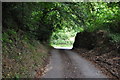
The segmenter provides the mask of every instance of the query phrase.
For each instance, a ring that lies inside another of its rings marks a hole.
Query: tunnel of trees
[[[26,2],[17,3],[13,2],[15,3],[2,3],[3,15],[3,41],[7,41],[7,36],[6,31],[10,32],[10,34],[14,34],[19,31],[23,31],[25,35],[30,35],[25,37],[27,37],[36,39],[42,42],[50,42],[50,38],[52,35],[52,33],[57,33],[58,30],[67,28],[69,32],[70,31],[73,30],[77,32],[80,32],[85,30],[91,32],[96,30],[103,29],[110,32],[110,36],[112,37],[114,41],[119,41],[120,29],[119,25],[120,23],[120,3],[113,2],[105,3],[89,3],[91,2],[83,3],[61,3],[57,2],[51,3],[38,2],[34,3],[24,3]]]
[[[3,2],[2,5],[2,33],[3,51],[3,55],[4,61],[3,61],[6,65],[7,60],[5,57],[13,58],[16,59],[16,62],[20,62],[17,60],[21,60],[21,56],[20,56],[23,52],[19,52],[22,50],[28,48],[28,46],[25,42],[23,46],[23,40],[28,43],[35,45],[36,43],[34,44],[33,40],[39,41],[41,43],[49,45],[52,43],[53,45],[59,41],[55,41],[60,38],[65,40],[70,36],[70,37],[74,37],[76,33],[81,32],[83,32],[87,34],[83,36],[82,35],[83,41],[85,37],[88,37],[89,33],[93,32],[93,33],[98,31],[101,30],[108,32],[108,38],[109,36],[111,42],[114,43],[120,43],[120,2],[75,2],[77,3],[71,2],[18,2]],[[3,70],[4,72],[4,76],[8,76],[7,67],[2,67],[6,70]],[[29,45],[31,51],[33,48],[33,54],[35,50],[33,46]],[[94,44],[94,37],[92,41]],[[24,50],[25,54],[26,53],[28,52]],[[65,35],[67,31],[67,36],[65,36]],[[69,41],[67,42],[65,43],[69,43]],[[11,70],[13,70],[14,71],[12,67]],[[35,59],[39,59],[39,56],[38,58]],[[76,44],[76,45],[80,46],[77,44]],[[18,57],[19,54],[20,57]],[[8,63],[10,63],[9,60]],[[10,56],[5,56],[8,55]]]

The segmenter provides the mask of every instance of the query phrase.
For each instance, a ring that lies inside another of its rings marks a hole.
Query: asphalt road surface
[[[81,56],[76,53],[69,50],[61,50],[53,49],[51,52],[50,62],[47,66],[45,72],[45,74],[41,77],[44,78],[108,78],[103,74],[102,74],[100,70],[95,67],[94,64],[93,64],[85,59],[81,57]]]

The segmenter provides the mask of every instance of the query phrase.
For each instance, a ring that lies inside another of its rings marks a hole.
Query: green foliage
[[[36,69],[41,68],[41,70],[46,63],[47,62],[43,60],[48,57],[48,48],[43,45],[39,42],[35,40],[36,41],[33,41],[31,40],[32,43],[37,43],[33,45],[25,41],[19,41],[15,42],[18,44],[16,46],[15,43],[11,43],[11,45],[8,45],[7,43],[6,48],[4,44],[3,47],[4,45],[3,50],[2,52],[4,53],[2,54],[3,56],[3,67],[2,72],[3,70],[3,77],[1,78],[11,78],[15,80],[19,80],[19,79],[24,77],[25,78],[34,78],[35,75],[32,73],[35,73],[34,70],[38,70]]]
[[[71,29],[70,31],[69,28],[64,28],[63,30],[59,30],[53,33],[51,39],[51,45],[54,46],[61,46],[59,47],[64,46],[62,47],[72,46],[74,41],[75,40],[70,40],[73,39],[74,39],[76,32],[75,31]],[[57,34],[56,35],[56,33],[57,33]]]
[[[43,55],[46,56],[48,52],[45,52],[48,50],[41,49],[43,48],[38,46],[36,50],[35,43],[37,43],[37,41],[33,42],[33,40],[38,40],[43,43],[46,42],[49,44],[53,45],[66,46],[70,46],[73,44],[73,40],[70,39],[74,39],[76,33],[79,32],[86,31],[86,30],[90,32],[95,31],[102,29],[107,31],[111,34],[109,36],[113,39],[112,42],[120,42],[120,2],[98,2],[100,3],[94,2],[80,2],[76,3],[72,2],[50,2],[52,3],[46,2],[28,2],[30,3],[24,2],[4,2],[2,4],[2,14],[3,12],[2,19],[3,28],[2,34],[3,48],[3,55],[8,54],[8,57],[15,59],[15,63],[17,64],[9,63],[14,67],[10,68],[5,68],[8,70],[5,75],[8,75],[10,69],[14,73],[16,77],[17,78],[22,77],[15,73],[14,72],[21,72],[21,74],[25,75],[23,72],[27,73],[27,76],[31,69],[28,68],[34,67],[35,64],[36,66],[36,62],[40,65],[41,65],[39,61],[42,61]],[[24,55],[23,59],[21,56],[21,52],[23,57],[23,55]],[[24,42],[28,42],[25,45]],[[29,72],[27,72],[28,70],[29,69]],[[41,44],[36,44],[39,45]],[[27,63],[27,68],[26,66]]]
[[[114,40],[111,42],[119,42],[120,44],[120,34],[116,33],[117,34],[112,34],[108,35]]]
[[[5,31],[2,36],[4,37],[2,39],[3,43],[12,43],[13,42],[13,38],[16,38],[17,34],[16,36],[16,31],[13,29],[8,29],[6,33]]]
[[[114,27],[113,25],[117,25],[118,23],[116,22],[120,22],[117,20],[120,20],[118,17],[120,17],[119,12],[120,12],[119,7],[117,3],[113,3],[112,6],[111,3],[106,3],[100,2],[102,3],[91,3],[92,7],[93,5],[93,10],[91,10],[90,16],[88,18],[87,25],[88,23],[88,28],[86,29],[94,31],[93,30],[101,29],[105,29],[107,26],[107,28]],[[114,24],[110,26],[109,24]],[[110,4],[111,6],[109,6]]]
[[[59,29],[63,29],[67,28],[71,30],[72,29],[76,30],[74,31],[76,32],[80,32],[85,30],[89,31],[93,31],[101,29],[106,29],[110,31],[110,33],[120,33],[119,31],[120,27],[119,28],[120,20],[120,4],[117,2],[109,3],[105,2],[101,2],[97,3],[98,2],[90,3],[92,2],[86,3],[81,3],[83,2],[75,3],[70,3],[62,2],[64,3],[54,2],[49,3],[47,2],[38,2],[34,3],[30,2],[31,3],[22,2],[24,3],[3,3],[3,10],[4,8],[3,15],[3,24],[4,28],[15,29],[15,31],[19,30],[19,29],[25,32],[27,32],[25,33],[31,37],[31,38],[40,40],[42,42],[50,42],[50,38],[55,31],[56,35]],[[10,34],[14,34],[14,32],[10,32]],[[5,36],[6,37],[7,37],[6,33]],[[8,40],[6,39],[5,39],[6,41]],[[20,27],[15,27],[18,26]],[[12,25],[13,24],[15,25]]]
[[[8,39],[9,35],[7,33],[3,33],[4,38],[3,36],[2,41],[5,42],[9,42],[9,37]]]

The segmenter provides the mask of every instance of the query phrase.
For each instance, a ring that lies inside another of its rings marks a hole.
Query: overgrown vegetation
[[[13,30],[8,29],[4,34],[3,32],[3,55],[2,53],[3,57],[3,65],[2,63],[3,71],[2,69],[3,73],[3,78],[34,78],[34,77],[42,75],[43,70],[48,61],[47,62],[48,58],[49,47],[45,46],[38,41],[33,39],[28,38],[28,36],[26,35],[20,35],[23,33],[19,31],[20,32],[15,32],[13,28]],[[39,74],[36,73],[39,72]]]
[[[16,60],[20,60],[18,58],[19,54],[28,55],[30,55],[30,53],[35,56],[35,53],[40,56],[43,54],[37,54],[36,50],[35,52],[34,50],[38,49],[37,44],[35,46],[36,41],[38,41],[42,44],[52,45],[69,46],[73,44],[73,41],[70,41],[75,35],[78,31],[79,32],[85,31],[92,32],[99,30],[104,30],[108,32],[111,39],[111,42],[115,43],[115,44],[120,42],[120,25],[119,27],[120,21],[120,3],[118,2],[98,2],[100,3],[94,2],[95,3],[87,2],[69,3],[64,2],[58,3],[60,2],[50,2],[52,3],[44,2],[28,2],[30,3],[24,2],[18,2],[20,3],[15,2],[11,2],[9,3],[2,3],[3,15],[2,14],[3,23],[2,21],[3,26],[3,30],[2,32],[3,36],[2,41],[3,39],[3,56],[10,57],[8,58],[12,59],[16,58]],[[26,49],[30,52],[25,52],[22,50]],[[5,66],[3,69],[7,70],[6,69]],[[4,76],[7,76],[6,72]],[[3,57],[3,61],[4,59],[6,57]],[[27,48],[24,46],[28,46]],[[35,41],[35,43],[32,42]]]
[[[50,41],[52,34],[56,33],[57,34],[59,30],[60,29],[64,30],[65,33],[66,28],[69,32],[72,31],[79,32],[82,30],[83,32],[83,29],[89,31],[93,31],[101,29],[103,29],[110,32],[112,34],[117,35],[113,37],[117,37],[119,36],[115,33],[120,34],[119,30],[120,30],[119,26],[120,16],[120,11],[119,6],[120,8],[120,3],[118,2],[112,2],[114,3],[108,2],[110,3],[104,2],[95,3],[86,2],[88,3],[83,2],[75,3],[58,3],[60,2],[46,3],[42,2],[38,3],[28,3],[22,2],[24,3],[3,3],[3,24],[4,28],[15,29],[13,30],[18,31],[20,28],[23,32],[24,30],[28,36],[29,35],[32,38],[34,38],[41,41],[42,42],[47,41],[45,42],[50,42]],[[19,25],[19,27],[16,27],[16,25]],[[116,39],[116,38],[113,38],[113,40]],[[12,25],[13,23],[14,25],[14,26]],[[116,40],[118,41],[120,40]]]

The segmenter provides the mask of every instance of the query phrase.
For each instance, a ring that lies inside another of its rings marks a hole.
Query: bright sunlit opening
[[[51,46],[52,46],[57,49],[72,49],[73,48],[73,44],[75,39],[76,32],[72,30],[70,31],[66,29],[67,30],[59,30],[58,32],[54,32],[51,38]]]

